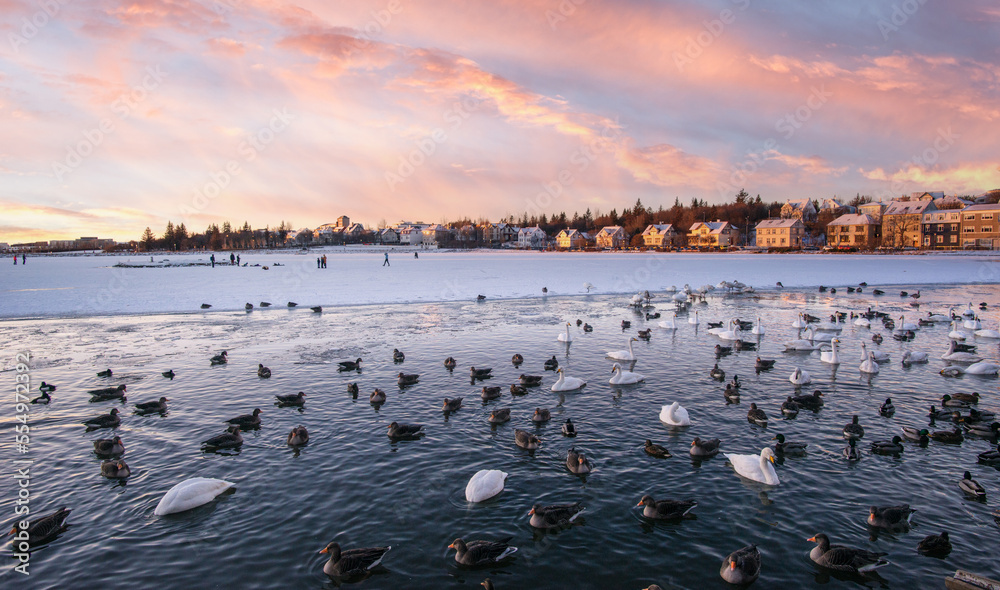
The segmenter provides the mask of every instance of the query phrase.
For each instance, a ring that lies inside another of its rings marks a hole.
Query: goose
[[[102,401],[114,399],[120,399],[125,402],[127,399],[124,394],[126,393],[127,389],[126,385],[123,384],[116,387],[113,387],[90,390],[88,392],[92,397],[90,401]]]
[[[545,408],[536,408],[536,409],[531,419],[535,424],[543,423],[547,422],[551,420],[551,413],[549,409]]]
[[[668,319],[659,322],[658,325],[660,328],[668,330],[677,330],[676,321],[676,312],[672,312]]]
[[[895,411],[895,407],[892,402],[891,398],[886,398],[885,402],[881,405],[879,409],[879,413],[884,416],[889,417],[893,415]]]
[[[807,540],[818,544],[810,552],[810,559],[818,565],[828,569],[856,574],[862,574],[873,571],[891,563],[883,557],[888,553],[880,552],[875,552],[839,545],[831,545],[828,536],[822,533],[814,535]]]
[[[772,447],[775,454],[794,455],[806,454],[807,443],[786,441],[784,435],[779,433],[771,440],[777,440],[778,442]]]
[[[526,395],[529,392],[526,386],[518,384],[510,384],[510,393],[514,396]]]
[[[568,322],[566,322],[565,327],[565,332],[560,332],[557,337],[558,342],[572,342],[572,336],[570,330],[571,324]]]
[[[457,365],[457,364],[456,360],[452,357],[447,357],[444,361],[444,365],[448,370],[454,369]]]
[[[759,372],[760,371],[766,371],[771,369],[775,366],[776,360],[772,359],[763,359],[758,356],[755,362],[755,370]]]
[[[540,529],[547,529],[556,528],[568,525],[585,512],[585,510],[578,501],[577,503],[559,504],[544,506],[536,503],[528,513],[531,517],[529,522],[530,526]]]
[[[816,390],[811,394],[791,396],[793,401],[800,406],[817,412],[824,404],[823,398],[823,394],[820,390]]]
[[[459,397],[452,399],[446,397],[443,401],[442,407],[442,411],[448,413],[459,410],[461,407],[463,397]]]
[[[767,427],[767,417],[765,412],[757,407],[755,403],[752,403],[747,415],[748,422],[757,425]]]
[[[167,411],[167,403],[169,399],[165,397],[160,397],[159,400],[154,401],[135,403],[135,412],[140,414],[157,412],[162,413]]]
[[[885,455],[896,454],[903,452],[904,448],[902,444],[902,438],[896,434],[890,441],[875,441],[871,443],[871,449],[873,453]]]
[[[733,552],[724,559],[720,571],[720,576],[727,582],[734,585],[747,586],[758,579],[761,567],[761,554],[755,545],[749,545]]]
[[[566,464],[567,468],[574,474],[586,474],[592,472],[592,465],[583,453],[577,453],[573,447],[567,452]]]
[[[419,382],[419,374],[407,374],[400,372],[397,376],[397,382],[399,387],[403,387],[413,385]]]
[[[286,441],[288,446],[302,446],[307,444],[309,439],[309,435],[307,430],[304,426],[300,425],[291,429]]]
[[[524,359],[522,355],[518,353],[517,353],[512,356],[512,357],[511,361],[514,366],[517,367],[523,363]]]
[[[672,456],[666,448],[660,445],[652,443],[651,439],[646,439],[644,447],[644,450],[648,455],[659,458],[670,458]]]
[[[230,424],[237,425],[242,428],[248,428],[259,427],[261,422],[260,415],[262,412],[259,408],[255,408],[252,414],[241,415],[227,420],[225,421]]]
[[[770,447],[764,447],[758,455],[723,454],[729,460],[737,474],[747,479],[773,486],[779,485],[780,481],[773,467],[774,453]]]
[[[550,370],[554,371],[558,369],[559,365],[558,361],[554,355],[551,359],[546,360],[543,365],[545,370]]]
[[[131,472],[129,466],[122,460],[112,461],[102,462],[101,467],[101,475],[110,479],[125,479],[131,476]]]
[[[898,531],[905,531],[909,529],[909,523],[915,510],[910,508],[908,504],[904,504],[896,506],[870,506],[870,514],[867,520],[868,524],[876,528]]]
[[[424,426],[419,424],[401,424],[394,421],[389,425],[387,434],[390,439],[410,439],[415,438],[423,434],[422,429],[423,431]]]
[[[301,391],[293,395],[275,395],[275,397],[279,406],[303,406],[305,401],[306,394]],[[382,402],[385,402],[385,395],[382,391]],[[381,390],[376,389],[375,392],[381,392]],[[376,395],[373,392],[372,396]]]
[[[877,362],[875,361],[873,352],[868,352],[868,358],[862,362],[859,368],[860,372],[871,375],[875,375],[879,373],[880,369]]]
[[[608,382],[613,385],[623,385],[636,384],[644,381],[645,377],[643,375],[629,371],[624,371],[618,363],[613,364],[612,373],[613,375]]]
[[[535,450],[539,448],[541,442],[540,438],[523,430],[515,429],[515,444],[522,449],[531,450]]]
[[[725,379],[725,371],[719,368],[718,363],[715,363],[714,367],[710,371],[710,377],[717,380],[721,381]]]
[[[119,436],[115,436],[110,439],[100,439],[93,441],[94,453],[100,456],[106,456],[121,455],[125,450],[124,445]]]
[[[550,388],[552,392],[569,391],[573,391],[585,387],[586,383],[583,379],[572,377],[566,377],[562,368],[557,370],[559,377],[555,383]]]
[[[789,381],[793,384],[797,386],[805,385],[811,383],[811,377],[809,373],[797,367],[796,367],[792,373],[789,377]]]
[[[491,411],[490,415],[487,420],[490,424],[502,424],[508,422],[510,419],[511,408],[499,408]]]
[[[100,377],[105,378],[109,378],[113,376],[113,372],[110,368],[105,370],[97,373],[97,376]]]
[[[839,339],[835,338],[830,342],[831,350],[827,351],[821,349],[820,357],[820,361],[826,363],[836,365],[840,365],[840,360],[838,348],[838,344],[840,343]]]
[[[505,480],[509,474],[499,470],[480,470],[474,474],[467,484],[465,491],[466,501],[476,503],[481,502],[491,498],[501,493],[504,488]]]
[[[119,412],[117,408],[112,408],[108,414],[101,415],[87,420],[83,423],[88,426],[88,430],[104,428],[115,428],[120,424],[121,420],[119,416],[118,417]]]
[[[862,356],[861,360],[862,362],[869,359],[869,354],[871,354],[875,362],[888,362],[890,359],[890,355],[880,350],[875,350],[869,351],[865,342],[862,341]]]
[[[360,371],[362,362],[362,358],[358,358],[353,361],[342,361],[338,362],[338,371],[351,371],[356,370]]]
[[[404,362],[405,358],[405,354],[397,349],[394,349],[392,355],[393,353],[393,361],[396,363]]]
[[[493,387],[483,387],[481,393],[481,398],[483,402],[486,402],[492,400],[501,398],[501,389],[498,385]]]
[[[934,440],[944,443],[961,443],[964,439],[963,431],[956,427],[955,429],[949,430],[935,431],[930,433],[929,437]]]
[[[671,426],[689,426],[691,421],[687,410],[675,401],[670,404],[662,406],[659,416],[660,421]]]
[[[854,415],[852,418],[852,422],[846,425],[843,429],[843,437],[849,439],[859,439],[864,437],[864,428],[860,425],[858,416]]]
[[[974,332],[975,336],[980,338],[991,339],[1000,339],[1000,331],[993,329],[979,329]],[[1000,327],[1000,325],[997,326]]]
[[[329,559],[324,565],[323,570],[325,574],[333,578],[358,576],[364,574],[379,565],[386,554],[391,550],[391,546],[381,547],[360,548],[343,551],[337,542],[332,542],[319,552],[323,554],[329,554]]]
[[[233,425],[228,428],[226,432],[211,438],[203,442],[202,446],[207,449],[226,448],[234,448],[242,445],[243,439],[241,435],[239,426]]]
[[[995,450],[985,451],[978,454],[978,462],[989,465],[1000,465],[1000,443]]]
[[[714,456],[718,454],[721,443],[720,439],[715,439],[703,440],[697,437],[692,442],[689,452],[691,456],[701,458],[706,458]]]
[[[210,358],[210,364],[213,365],[226,364],[228,361],[228,355],[227,351],[222,351],[221,353]]]
[[[477,369],[476,367],[472,366],[470,368],[470,377],[475,380],[476,379],[485,379],[491,377],[492,368],[481,368]]]
[[[50,403],[51,399],[52,399],[48,391],[43,391],[40,396],[35,398],[31,399],[30,403],[35,404],[46,404]]]
[[[901,315],[899,319],[900,323],[896,330],[909,331],[915,331],[920,329],[919,325],[914,323],[905,321],[905,316]]]
[[[698,325],[700,324],[699,317],[699,312],[695,310],[695,313],[693,317],[689,317],[687,322],[691,325]],[[686,295],[685,298],[686,300]]]
[[[564,436],[570,437],[574,437],[578,434],[575,426],[572,422],[571,419],[567,419],[565,423],[562,426],[562,432]]]
[[[637,341],[637,338],[629,338],[628,343],[628,349],[624,350],[610,351],[606,353],[606,357],[617,360],[626,361],[635,361],[636,357],[633,351],[632,342]]]
[[[517,547],[509,546],[510,537],[497,541],[475,540],[467,543],[460,538],[455,539],[447,548],[456,550],[455,561],[466,566],[484,566],[498,563],[517,551]]]
[[[699,504],[693,500],[662,500],[656,501],[652,496],[647,494],[642,497],[636,507],[643,507],[642,514],[645,518],[657,520],[677,520],[682,518]]]
[[[950,339],[964,342],[966,339],[965,333],[957,329],[957,321],[951,321],[951,331],[947,334]]]
[[[977,499],[985,499],[986,495],[986,490],[975,480],[973,480],[969,471],[965,471],[962,480],[960,480],[959,485],[960,489],[966,494]]]
[[[369,400],[371,405],[379,406],[385,403],[387,398],[386,393],[382,390],[377,388],[372,391]],[[306,394],[300,394],[304,396]]]
[[[68,529],[68,525],[63,524],[72,510],[64,507],[53,513],[37,518],[26,519],[16,522],[9,534],[15,535],[19,542],[24,540],[23,534],[27,533],[27,540],[29,548],[33,549],[55,539],[59,534]],[[21,528],[21,522],[28,522],[27,528]]]
[[[912,364],[918,364],[927,363],[929,359],[927,352],[913,351],[905,351],[902,357],[902,366],[909,366]]]
[[[161,373],[162,376],[170,380],[173,380],[175,376],[175,372],[171,369],[169,370]]]
[[[846,459],[850,462],[860,461],[862,457],[860,450],[856,446],[856,440],[852,438],[848,440],[848,445],[843,449],[842,453]]]
[[[267,367],[266,367],[259,363],[257,374],[259,378],[271,378],[271,370]]]
[[[947,555],[953,549],[949,539],[949,535],[947,531],[943,531],[940,535],[929,535],[919,542],[917,546],[918,551],[923,554],[932,556],[943,557]]]
[[[800,406],[793,400],[791,396],[788,396],[786,400],[782,403],[781,407],[781,411],[784,416],[790,417],[794,417],[798,414]]]

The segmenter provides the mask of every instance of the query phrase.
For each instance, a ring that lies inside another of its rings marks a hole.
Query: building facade
[[[587,246],[588,239],[585,234],[574,229],[565,229],[560,231],[556,238],[557,246],[561,249],[568,249],[583,248]]]
[[[791,219],[769,219],[760,221],[755,228],[755,246],[763,248],[778,248],[801,249],[803,245],[803,238],[805,234],[805,224],[799,219],[793,218]]]
[[[922,238],[923,220],[923,214],[937,210],[932,200],[924,200],[920,201],[908,200],[906,201],[891,201],[882,215],[881,224],[881,242],[883,247],[894,248],[920,248],[923,242]]]
[[[688,233],[688,245],[696,247],[719,248],[732,246],[738,243],[739,231],[731,224],[727,221],[716,220],[715,222],[696,222],[690,229]]]
[[[1000,204],[982,204],[969,206],[962,210],[962,234],[961,241],[963,249],[990,249],[995,250],[1000,249],[1000,229],[998,229],[998,217],[1000,217]]]
[[[962,209],[949,209],[928,212],[924,213],[922,221],[922,245],[925,249],[950,250],[961,248],[961,231]]]
[[[611,249],[620,249],[628,246],[628,240],[624,228],[620,226],[605,226],[596,235],[596,245],[598,248]]]
[[[671,224],[651,224],[646,227],[642,233],[643,240],[645,247],[666,248],[673,248],[681,246],[681,236]]]
[[[808,199],[788,200],[782,207],[780,213],[781,217],[786,219],[795,218],[800,219],[804,222],[814,221],[817,216],[817,210],[812,200]]]
[[[518,233],[518,248],[528,248],[532,249],[543,248],[547,245],[547,235],[539,226],[521,228]]]
[[[867,214],[861,213],[857,214],[846,214],[839,217],[828,224],[826,229],[827,237],[827,246],[833,248],[856,248],[860,250],[867,250],[876,248],[879,244],[878,230],[880,225]]]

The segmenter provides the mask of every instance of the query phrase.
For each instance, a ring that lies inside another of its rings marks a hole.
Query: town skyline
[[[1000,186],[996,157],[1000,115],[995,103],[1000,55],[1000,10],[983,0],[953,6],[915,1],[876,5],[858,0],[800,10],[793,2],[736,0],[659,4],[635,1],[506,2],[493,5],[386,0],[335,5],[309,0],[279,6],[250,0],[101,2],[92,6],[63,1],[0,0],[3,64],[0,68],[0,109],[9,124],[0,142],[0,170],[6,190],[0,200],[0,242],[14,243],[96,236],[135,241],[147,225],[160,233],[168,220],[199,232],[222,219],[259,228],[288,218],[302,225],[328,222],[334,211],[348,211],[370,228],[385,219],[503,218],[577,211],[608,211],[639,199],[652,209],[697,199],[727,204],[742,187],[769,202],[867,195],[886,201],[923,189],[972,196]]]

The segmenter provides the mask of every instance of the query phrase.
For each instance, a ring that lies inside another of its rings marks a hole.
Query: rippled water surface
[[[743,380],[743,403],[726,406],[720,385],[708,377],[718,339],[680,319],[674,334],[628,309],[621,296],[346,307],[316,315],[307,309],[11,321],[0,324],[6,355],[3,374],[13,390],[13,352],[30,350],[32,381],[58,384],[53,405],[31,408],[32,511],[42,515],[64,505],[72,509],[70,530],[32,556],[29,579],[5,568],[0,583],[33,588],[320,588],[334,585],[323,573],[320,549],[335,538],[345,547],[393,545],[379,572],[356,587],[473,588],[489,575],[499,588],[642,588],[654,582],[665,588],[722,588],[719,567],[726,553],[755,542],[764,556],[759,588],[850,586],[933,588],[958,567],[1000,578],[996,556],[1000,530],[990,514],[1000,493],[998,470],[976,464],[976,454],[992,447],[987,440],[968,439],[960,445],[909,446],[899,458],[870,455],[866,443],[890,438],[905,425],[926,425],[926,407],[948,392],[981,392],[983,407],[997,409],[997,379],[941,377],[948,325],[922,328],[913,342],[897,343],[879,326],[892,360],[871,380],[859,374],[860,344],[871,332],[844,323],[840,369],[821,364],[818,354],[783,354],[781,343],[795,336],[790,324],[801,309],[826,317],[834,310],[862,310],[874,300],[870,295],[771,292],[757,297],[714,297],[695,307],[702,321],[760,317],[768,333],[760,339],[761,356],[778,359],[775,370],[756,375],[754,351],[724,357],[719,366]],[[695,463],[686,453],[693,437],[722,438],[724,452],[756,453],[778,433],[809,444],[807,457],[785,459],[776,469],[782,484],[769,488],[738,478],[723,456]],[[868,581],[830,579],[809,561],[807,538],[820,531],[839,543],[888,552],[892,564]],[[90,442],[111,432],[85,432],[80,421],[113,408],[123,409],[122,436],[133,475],[123,484],[103,478]],[[171,517],[155,517],[152,510],[169,487],[194,475],[234,481],[236,490],[201,508]],[[996,286],[925,288],[918,313],[893,291],[880,298],[881,309],[909,315],[984,300],[1000,310]],[[519,550],[510,562],[488,570],[459,569],[447,547],[452,540],[510,537]],[[795,389],[786,379],[796,365],[808,370],[827,398],[823,410],[782,421],[779,405]],[[511,399],[508,387],[521,373],[542,374],[542,361],[554,354],[569,374],[589,381],[582,393],[551,393],[552,373],[526,396]],[[644,384],[620,388],[608,385],[611,363],[604,353],[625,347],[628,334],[653,325],[652,341],[634,343]],[[262,408],[263,427],[249,433],[239,452],[206,455],[199,443],[223,431],[225,418]],[[574,527],[544,534],[530,528],[526,514],[533,503],[582,502],[587,511]],[[906,502],[917,508],[912,532],[871,537],[865,523],[868,505]],[[657,498],[697,499],[694,517],[679,523],[650,524],[634,506],[646,492]],[[464,486],[477,469],[498,468],[510,474],[504,493],[482,505],[467,504]],[[866,428],[864,458],[853,466],[842,459],[842,428],[855,413]],[[536,429],[544,443],[536,453],[523,452],[513,444],[514,428],[535,430],[529,419],[536,406],[552,409],[553,421]],[[494,367],[491,383],[504,388],[503,399],[484,405],[468,377],[470,365]],[[914,549],[921,537],[949,529],[955,549],[945,560],[922,557]],[[676,399],[690,411],[693,426],[672,431],[658,421],[659,407]],[[392,420],[426,424],[424,439],[393,443],[385,435]],[[88,403],[87,389],[127,383],[128,403]],[[585,478],[568,473],[563,462],[571,445],[591,456],[596,470]],[[966,469],[988,489],[988,504],[966,500],[956,484]],[[570,346],[555,341],[562,323],[580,318],[595,326],[592,334],[576,330]],[[298,452],[285,446],[286,433],[298,423],[310,429],[311,443]],[[167,415],[134,415],[133,402],[170,398]],[[10,522],[17,486],[7,475],[0,486],[0,510]],[[12,457],[13,404],[4,403],[3,456]],[[905,349],[930,352],[932,362],[903,369],[898,361]],[[766,430],[748,424],[745,413],[754,401],[772,417]],[[275,407],[274,394],[307,393],[305,409]],[[492,429],[485,417],[496,407],[512,407],[512,422]],[[674,458],[652,459],[641,449],[646,438],[669,447]],[[466,396],[463,409],[447,417],[439,410],[444,397]],[[420,373],[420,383],[401,392],[394,376],[400,371]],[[364,358],[361,373],[337,373],[336,360]],[[387,390],[388,402],[375,410],[366,397],[375,386]],[[576,440],[561,437],[559,425],[570,417],[580,430]],[[892,418],[879,417],[878,406],[889,395],[899,408]],[[998,341],[979,340],[981,356],[997,360]],[[225,348],[230,364],[213,368],[207,360]],[[256,378],[258,362],[274,370],[270,380]],[[362,395],[353,400],[345,387],[357,381]],[[392,363],[393,347],[406,353],[403,365]],[[449,355],[459,360],[452,373],[441,363]],[[514,352],[527,359],[519,370],[510,364]],[[110,366],[115,374],[109,381],[94,375]],[[159,376],[167,368],[177,372],[173,382]],[[661,295],[656,311],[672,310]]]

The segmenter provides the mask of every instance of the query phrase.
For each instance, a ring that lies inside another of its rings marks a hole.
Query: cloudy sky
[[[1000,186],[1000,7],[992,0],[949,2],[930,0],[803,2],[796,0],[498,0],[488,1],[363,0],[0,0],[0,242],[97,236],[136,240],[147,225],[160,234],[168,219],[198,231],[225,220],[260,227],[287,219],[296,227],[314,227],[343,214],[369,225],[411,218],[435,222],[460,216],[496,218],[510,214],[620,209],[640,198],[646,205],[671,205],[676,197],[728,201],[742,187],[766,200],[870,194],[883,197],[925,189],[969,195]]]

